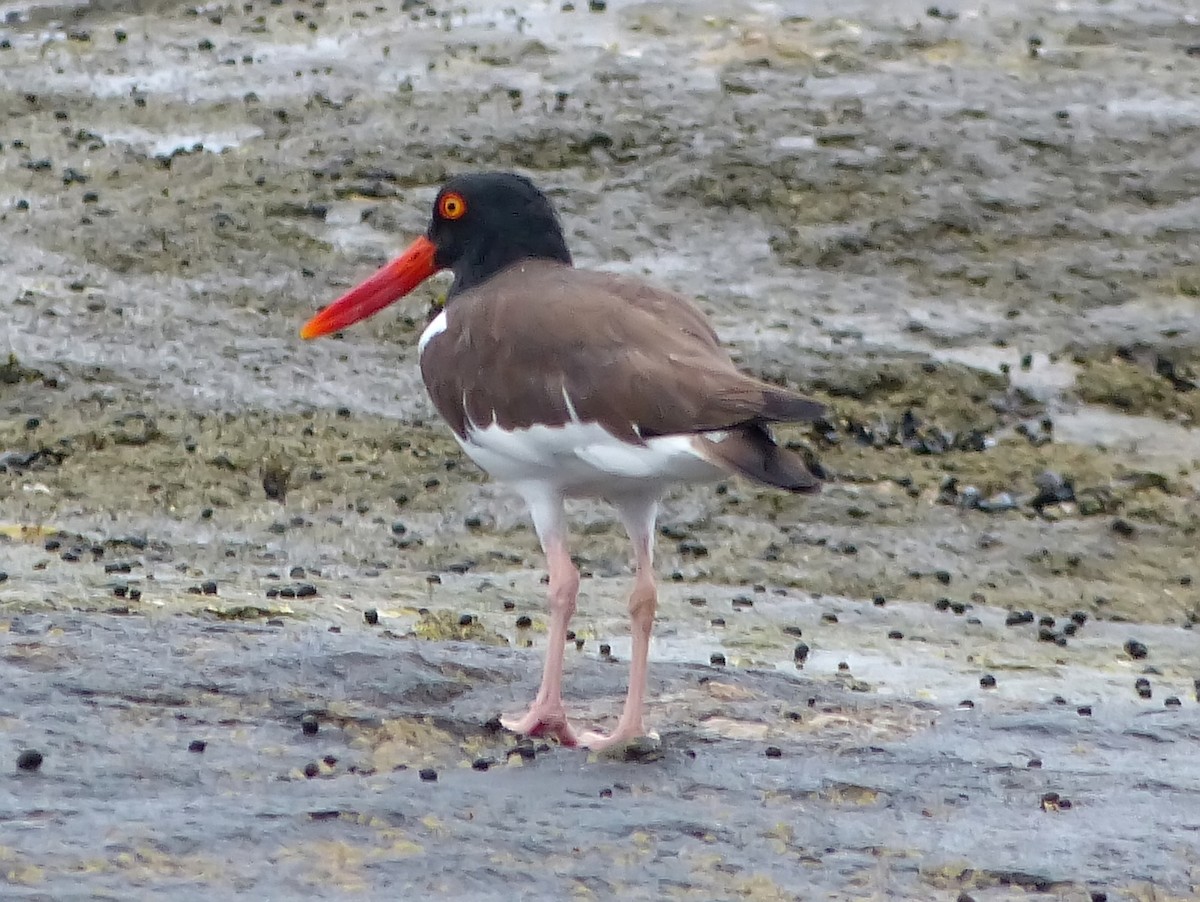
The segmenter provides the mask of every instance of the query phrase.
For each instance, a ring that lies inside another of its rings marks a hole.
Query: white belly
[[[597,424],[576,422],[557,427],[535,426],[525,429],[506,431],[493,424],[483,428],[469,426],[466,439],[459,439],[464,451],[474,462],[495,479],[506,482],[540,481],[552,484],[568,495],[605,496],[655,488],[659,490],[671,483],[717,480],[728,474],[703,457],[690,436],[682,435],[650,438],[642,445],[633,445],[617,439]]]

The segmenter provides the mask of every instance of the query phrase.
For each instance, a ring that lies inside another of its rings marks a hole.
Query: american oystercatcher
[[[527,713],[501,721],[516,734],[556,736],[562,743],[597,749],[641,738],[649,643],[657,605],[652,549],[659,501],[672,484],[718,480],[732,473],[793,492],[818,492],[820,483],[798,455],[775,444],[769,423],[811,421],[825,415],[821,404],[739,372],[702,312],[689,299],[628,276],[575,269],[556,213],[548,198],[523,176],[499,172],[461,175],[444,184],[436,198],[428,231],[392,262],[314,316],[300,331],[306,340],[343,329],[398,300],[436,272],[449,268],[455,276],[444,307],[419,338],[420,369],[433,402],[467,455],[494,479],[510,484],[526,502],[548,563],[550,624],[541,688]],[[596,496],[614,505],[633,543],[637,573],[629,600],[632,646],[628,692],[623,711],[612,733],[574,733],[561,698],[564,646],[581,581],[568,551],[564,498]]]

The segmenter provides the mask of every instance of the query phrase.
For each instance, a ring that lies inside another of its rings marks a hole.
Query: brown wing
[[[825,414],[821,404],[739,373],[702,312],[686,299],[631,278],[581,270],[545,261],[527,261],[452,299],[447,309],[447,329],[428,343],[420,364],[435,406],[461,436],[469,422],[482,426],[495,423],[508,430],[537,424],[560,425],[575,417],[584,422],[598,422],[614,435],[633,442],[657,435],[686,434],[725,429],[752,423],[813,420]]]

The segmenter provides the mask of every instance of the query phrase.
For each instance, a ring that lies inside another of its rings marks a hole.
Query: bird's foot
[[[539,737],[554,736],[562,746],[573,747],[578,744],[578,739],[566,716],[565,710],[561,705],[555,706],[535,702],[525,715],[518,717],[502,716],[500,720],[502,726],[513,733],[530,737]]]
[[[613,733],[607,734],[589,730],[578,737],[578,745],[607,757],[614,757],[628,761],[653,760],[661,755],[661,741],[655,733],[647,734],[637,725],[626,727],[619,723]]]

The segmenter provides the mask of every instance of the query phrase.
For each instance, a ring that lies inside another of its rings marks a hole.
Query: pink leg
[[[566,545],[561,498],[539,495],[527,498],[547,559],[549,578],[548,598],[550,618],[542,682],[536,697],[527,713],[518,717],[501,717],[501,723],[506,729],[522,735],[534,736],[553,735],[565,746],[576,746],[577,739],[567,719],[561,695],[565,643],[568,626],[576,608],[580,579],[578,570],[572,562]]]
[[[629,598],[632,646],[628,691],[624,708],[616,726],[610,734],[588,732],[579,737],[579,745],[596,750],[625,744],[644,736],[643,716],[650,640],[657,604],[657,593],[653,570],[653,547],[654,529],[657,513],[657,500],[634,499],[619,505],[622,518],[634,544],[637,568],[634,587]]]

